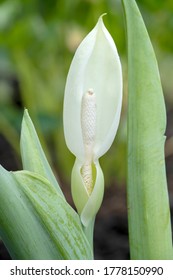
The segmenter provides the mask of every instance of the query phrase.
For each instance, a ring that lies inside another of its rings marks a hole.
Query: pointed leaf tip
[[[25,109],[23,118],[22,122],[21,139],[20,143],[23,168],[26,170],[32,171],[44,177],[57,189],[60,194],[61,194],[63,198],[64,196],[52,170],[47,160],[41,145],[35,129],[27,109]]]

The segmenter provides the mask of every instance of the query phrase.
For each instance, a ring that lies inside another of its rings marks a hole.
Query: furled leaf
[[[27,110],[25,110],[22,124],[21,137],[21,153],[23,165],[23,169],[34,172],[41,175],[49,180],[50,183],[57,189],[60,194],[64,197],[64,196],[55,177],[47,160],[39,140],[33,124],[30,118]]]
[[[128,211],[131,259],[170,259],[173,257],[172,252],[172,243],[170,217],[169,203],[165,170],[164,150],[166,121],[165,106],[156,58],[143,20],[135,1],[122,0],[125,12],[128,46],[128,73],[129,87],[128,110]]]

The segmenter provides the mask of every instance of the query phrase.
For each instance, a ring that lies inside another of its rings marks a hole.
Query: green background
[[[61,186],[70,184],[71,169],[75,160],[66,147],[63,133],[62,114],[64,90],[66,78],[71,61],[75,51],[80,42],[95,25],[99,16],[106,11],[107,15],[104,19],[105,24],[114,39],[118,49],[123,67],[124,85],[124,96],[121,122],[115,142],[107,154],[101,160],[105,176],[106,188],[113,185],[124,186],[126,181],[126,125],[127,91],[127,64],[125,34],[123,12],[120,0],[72,0],[48,0],[9,0],[0,2],[0,134],[5,138],[12,148],[16,164],[12,168],[17,169],[21,168],[19,145],[20,130],[24,106],[28,109],[47,155],[61,183]],[[172,37],[173,25],[173,1],[149,0],[138,0],[137,3],[141,11],[157,56],[168,113],[172,109],[173,105],[173,41]],[[7,160],[11,160],[7,149]],[[168,154],[171,152],[168,144]],[[3,163],[2,159],[0,155],[0,163]]]

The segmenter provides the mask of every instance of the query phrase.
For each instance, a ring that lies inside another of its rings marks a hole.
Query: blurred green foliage
[[[123,16],[120,0],[31,0],[0,0],[0,133],[4,135],[19,157],[19,141],[21,120],[24,106],[28,109],[48,157],[61,180],[70,183],[70,174],[74,159],[66,147],[63,134],[62,114],[64,89],[67,73],[74,53],[79,43],[94,26],[99,16],[107,11],[108,16],[104,18],[105,24],[115,41],[121,57],[124,75],[124,101],[121,122],[116,140],[109,152],[101,161],[105,175],[107,185],[117,182],[124,183],[126,174],[126,108],[127,98],[126,48]],[[173,68],[173,42],[172,38],[173,22],[173,1],[149,0],[137,0],[143,15],[159,61],[165,94],[169,104],[173,104],[173,87],[172,80],[168,79]]]

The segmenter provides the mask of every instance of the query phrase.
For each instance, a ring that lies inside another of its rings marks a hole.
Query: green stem
[[[87,227],[83,226],[83,230],[86,236],[88,241],[89,241],[90,246],[92,250],[93,251],[94,251],[93,246],[93,236],[94,230],[95,218],[93,218],[89,225]],[[94,258],[94,254],[93,252],[93,256]]]

